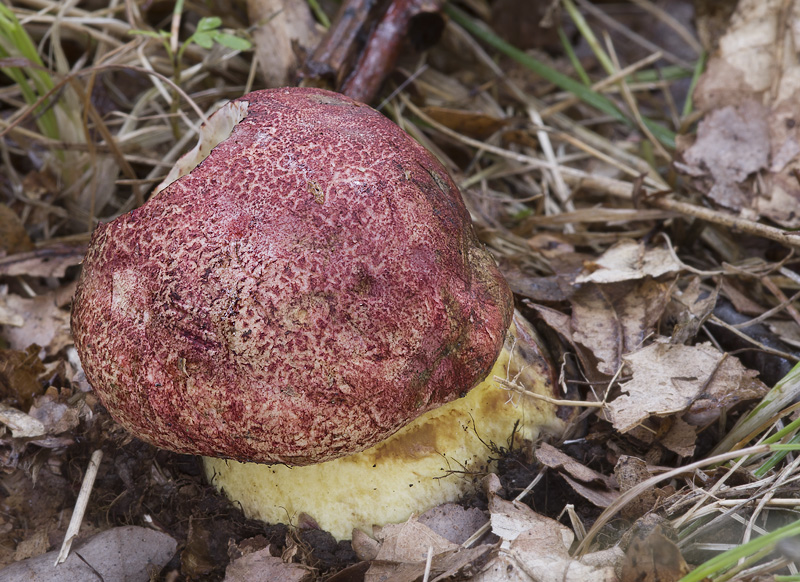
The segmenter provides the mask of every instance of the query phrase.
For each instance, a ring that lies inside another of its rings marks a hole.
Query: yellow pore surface
[[[208,480],[241,507],[247,516],[271,523],[297,523],[300,514],[305,513],[337,539],[351,539],[353,527],[370,532],[373,524],[398,523],[440,504],[455,501],[474,490],[481,478],[492,470],[490,458],[499,456],[490,444],[507,449],[515,423],[520,421],[514,439],[515,447],[537,438],[541,430],[557,432],[561,427],[552,404],[503,388],[493,377],[515,379],[527,390],[553,397],[548,364],[543,358],[531,357],[531,349],[522,346],[529,334],[516,332],[516,327],[530,329],[516,314],[505,345],[488,378],[464,397],[426,413],[388,439],[362,452],[316,465],[297,467],[239,462],[221,459],[204,458]]]

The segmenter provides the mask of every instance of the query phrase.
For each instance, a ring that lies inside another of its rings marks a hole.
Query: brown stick
[[[381,21],[372,33],[353,73],[343,87],[343,93],[355,99],[366,102],[372,100],[384,79],[393,69],[402,45],[406,38],[411,19],[421,12],[438,12],[442,7],[445,0],[394,0]]]
[[[422,12],[439,12],[445,0],[346,0],[342,5],[331,27],[310,58],[306,61],[302,74],[303,84],[335,88],[355,99],[369,103],[376,94],[385,78],[393,69],[401,48],[406,39],[411,19]]]

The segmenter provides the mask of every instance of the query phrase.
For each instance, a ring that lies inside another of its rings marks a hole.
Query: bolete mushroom
[[[516,428],[519,438],[533,439],[542,427],[559,427],[552,405],[500,388],[490,377],[523,375],[527,390],[553,395],[552,371],[537,351],[530,327],[514,313],[511,293],[490,255],[477,239],[459,191],[440,162],[396,125],[370,107],[335,93],[309,87],[256,91],[229,103],[210,119],[196,148],[177,164],[162,187],[145,205],[95,229],[73,302],[72,331],[87,378],[115,420],[141,439],[166,449],[205,456],[209,478],[250,515],[272,522],[294,520],[303,512],[338,538],[350,538],[352,528],[403,520],[412,513],[458,497],[473,486],[476,474],[487,469],[491,441],[503,446]]]

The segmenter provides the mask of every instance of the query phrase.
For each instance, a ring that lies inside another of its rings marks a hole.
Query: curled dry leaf
[[[608,417],[616,429],[623,433],[629,431],[651,416],[665,416],[686,411],[691,407],[691,416],[686,419],[693,424],[707,422],[724,410],[743,399],[766,393],[767,388],[755,378],[756,372],[745,369],[735,357],[724,355],[709,343],[687,346],[666,343],[663,339],[623,357],[625,363],[630,369],[633,378],[620,386],[624,394],[608,404],[606,409]]]
[[[620,495],[616,489],[616,483],[613,478],[593,470],[548,444],[544,443],[537,449],[535,454],[538,461],[549,468],[557,470],[575,491],[598,507],[607,507]]]
[[[575,536],[569,528],[552,519],[539,515],[524,504],[504,500],[493,495],[490,500],[492,531],[502,539],[501,551],[487,565],[480,574],[473,578],[473,582],[507,582],[521,580],[534,580],[538,582],[595,582],[616,581],[615,567],[622,559],[622,551],[617,548],[584,556],[577,560],[570,555],[569,550]]]
[[[800,167],[800,125],[797,114],[800,103],[800,64],[781,59],[786,47],[796,44],[796,30],[792,25],[800,16],[800,6],[780,0],[744,0],[738,4],[729,26],[698,84],[694,97],[697,107],[707,115],[698,127],[697,141],[679,144],[684,163],[676,164],[679,170],[695,178],[697,186],[714,202],[740,213],[768,218],[788,228],[800,227],[800,187],[795,176]]]
[[[576,278],[575,283],[611,283],[623,281],[637,280],[648,276],[655,277],[680,271],[682,266],[666,248],[647,248],[643,243],[632,240],[623,240],[611,247],[596,260],[584,262],[584,271]]]

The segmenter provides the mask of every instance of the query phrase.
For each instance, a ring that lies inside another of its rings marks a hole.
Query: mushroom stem
[[[537,335],[528,322],[516,311],[504,345],[488,377],[465,396],[424,414],[389,438],[361,452],[319,464],[297,467],[248,463],[204,457],[205,468],[209,481],[241,507],[247,516],[272,523],[296,523],[301,513],[310,516],[321,529],[328,531],[337,539],[351,539],[353,527],[370,531],[371,526],[405,521],[412,515],[444,503],[453,502],[474,491],[481,478],[492,470],[503,449],[522,446],[537,439],[541,432],[559,433],[563,428],[553,404],[507,390],[494,377],[515,381],[534,393],[553,396],[556,389],[552,367],[542,352]]]

